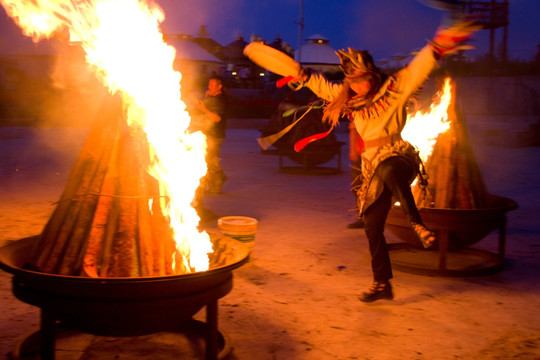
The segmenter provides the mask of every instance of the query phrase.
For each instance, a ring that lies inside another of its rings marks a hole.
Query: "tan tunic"
[[[430,45],[428,44],[418,53],[408,66],[387,79],[378,92],[368,104],[352,109],[356,129],[366,144],[362,156],[362,173],[364,177],[362,186],[358,193],[360,215],[377,199],[383,189],[383,184],[373,175],[380,162],[392,156],[402,156],[410,160],[414,166],[418,166],[419,160],[416,149],[409,143],[401,139],[400,135],[407,121],[406,107],[408,99],[427,78],[437,63]],[[331,103],[340,92],[342,84],[328,81],[323,75],[314,72],[306,84],[315,94]]]

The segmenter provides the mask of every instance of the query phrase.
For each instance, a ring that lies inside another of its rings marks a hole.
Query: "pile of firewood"
[[[422,192],[418,184],[413,187],[413,191],[418,207],[444,208],[455,209],[480,209],[488,207],[488,193],[482,175],[475,158],[466,127],[460,115],[454,111],[449,111],[449,118],[451,125],[449,130],[439,135],[430,157],[425,165],[426,172],[428,176],[427,192]]]
[[[122,115],[121,104],[105,105],[106,111],[101,113],[101,117],[91,130],[73,169],[63,193],[52,215],[39,238],[32,259],[28,266],[42,272],[66,275],[101,277],[159,276],[171,274],[175,244],[168,221],[161,211],[158,181],[147,173],[149,158],[148,144],[142,130],[128,126]],[[176,266],[183,266],[183,259],[177,259]],[[178,268],[173,272],[182,273],[187,271]]]

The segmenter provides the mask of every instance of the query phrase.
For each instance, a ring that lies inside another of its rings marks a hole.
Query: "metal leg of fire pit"
[[[447,231],[443,231],[438,233],[438,237],[439,245],[438,243],[439,259],[439,270],[441,271],[445,271],[447,267],[447,258],[449,242],[449,232]]]
[[[208,328],[206,350],[206,360],[218,360],[218,328],[217,324],[218,314],[218,303],[216,299],[206,305],[207,326]]]
[[[503,269],[504,265],[506,234],[506,217],[498,225],[498,251],[494,252],[470,247],[453,251],[450,251],[450,229],[437,230],[438,244],[438,249],[435,251],[424,250],[405,242],[390,243],[388,249],[392,251],[391,256],[392,264],[397,270],[424,275],[438,276],[468,276],[487,275],[492,274]],[[468,259],[476,259],[468,263],[456,264],[457,261]]]
[[[214,300],[206,305],[206,351],[205,360],[218,360],[222,356],[227,355],[230,350],[225,335],[219,332],[218,327],[218,301]],[[45,360],[55,360],[55,353],[57,322],[53,311],[41,309],[41,322],[39,334],[39,351],[40,359]],[[25,351],[24,346],[31,346],[32,340],[30,335],[25,341],[28,340],[28,344],[21,343],[21,348],[14,353],[18,359],[22,359],[22,354]],[[222,352],[220,348],[220,334],[223,338],[222,340],[224,348]],[[205,326],[204,322],[200,322],[201,326]],[[38,334],[36,332],[32,334]]]
[[[505,254],[506,228],[507,217],[505,216],[501,222],[499,228],[499,246],[498,253],[500,262],[503,263]]]
[[[54,360],[55,356],[55,332],[56,320],[53,313],[50,312],[43,309],[41,309],[41,324],[40,335],[41,357],[42,360]]]
[[[504,269],[507,221],[506,213],[519,207],[515,201],[502,197],[491,195],[490,200],[490,207],[483,209],[458,209],[420,208],[422,217],[428,227],[436,233],[439,241],[437,251],[426,250],[422,248],[408,221],[400,207],[393,207],[390,212],[385,226],[403,242],[389,243],[392,265],[398,270],[425,275],[460,276],[472,276],[492,274]],[[484,249],[472,246],[492,232],[498,230],[498,250]]]

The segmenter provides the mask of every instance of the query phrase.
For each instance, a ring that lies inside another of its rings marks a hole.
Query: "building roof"
[[[267,44],[271,47],[283,52],[292,57],[294,57],[294,49],[287,43],[283,41],[279,35],[274,39],[273,43]]]
[[[223,46],[216,41],[210,37],[210,35],[206,29],[206,25],[201,25],[199,32],[195,37],[191,38],[191,40],[207,51],[220,59],[224,58],[223,57]]]
[[[221,63],[222,61],[218,58],[209,52],[204,49],[196,43],[192,41],[192,37],[190,35],[177,34],[165,35],[165,42],[176,49],[176,59],[184,59],[198,61],[214,62]]]
[[[236,60],[249,61],[247,57],[243,53],[244,48],[248,44],[241,35],[238,35],[236,39],[232,42],[225,46],[224,45],[223,52],[224,58],[228,60]]]
[[[300,62],[303,63],[314,64],[318,64],[339,65],[340,61],[333,48],[329,46],[329,40],[323,36],[319,34],[314,34],[306,39],[306,43],[301,46],[301,57]],[[297,50],[295,57],[296,60],[298,60],[298,52]]]
[[[238,35],[234,41],[226,45],[227,48],[239,48],[243,49],[248,43],[244,40],[243,36],[239,35]]]

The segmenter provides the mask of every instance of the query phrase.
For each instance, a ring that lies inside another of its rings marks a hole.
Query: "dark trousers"
[[[393,277],[391,265],[386,240],[384,236],[384,227],[388,213],[392,205],[392,197],[399,201],[409,221],[420,222],[420,217],[411,192],[409,181],[414,173],[413,167],[405,159],[398,157],[392,157],[383,161],[377,168],[374,175],[378,177],[383,181],[384,185],[383,191],[379,198],[366,210],[364,215],[365,227],[365,232],[369,242],[373,275],[374,281],[385,281]]]
[[[208,169],[207,174],[205,178],[205,187],[209,189],[217,192],[221,192],[221,189],[224,182],[225,174],[221,166],[221,160],[220,158],[221,148],[224,138],[219,138],[211,136],[207,136],[207,149],[206,160]]]

